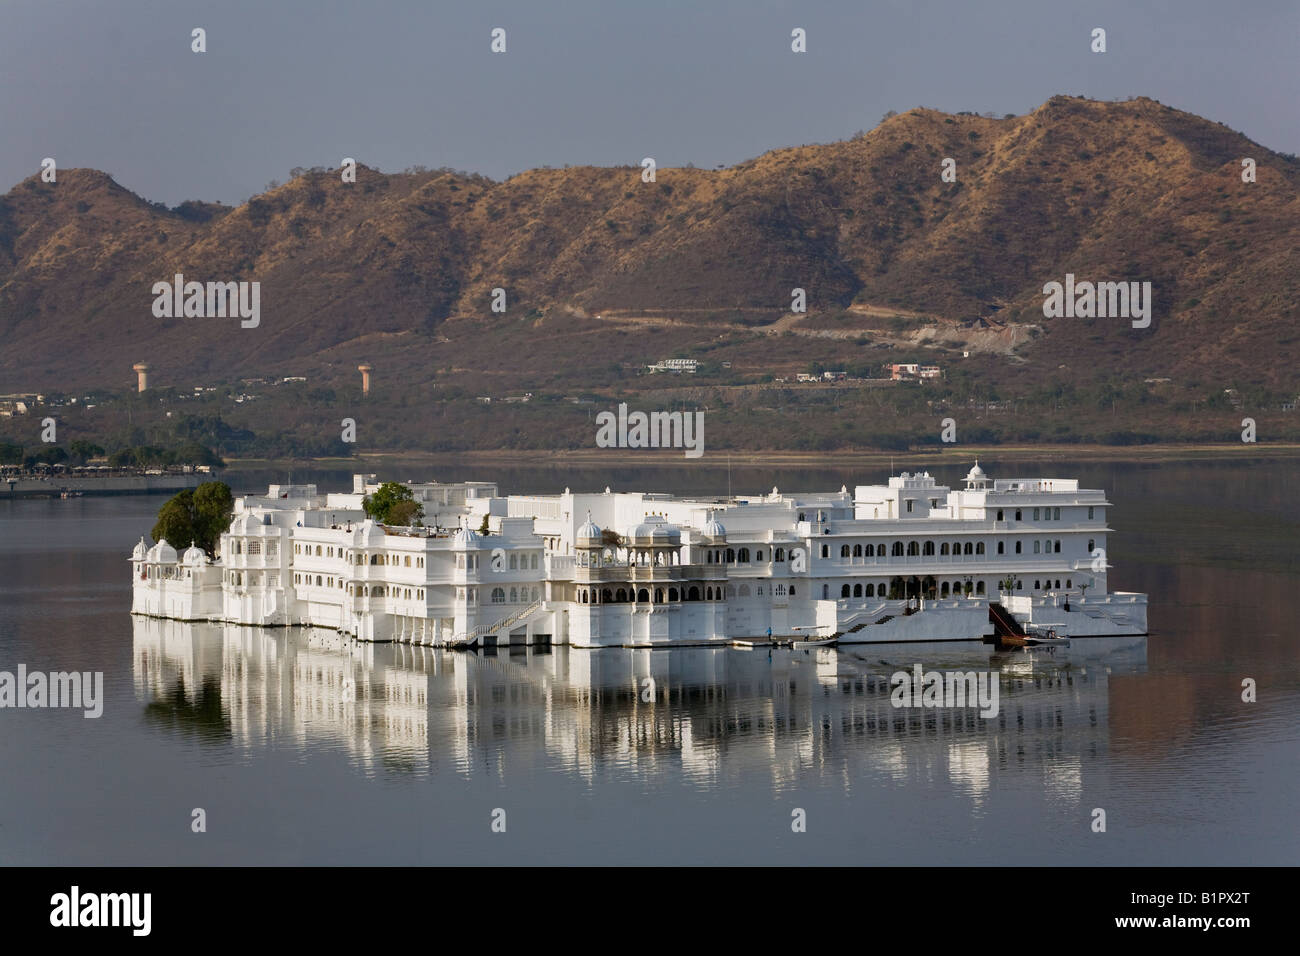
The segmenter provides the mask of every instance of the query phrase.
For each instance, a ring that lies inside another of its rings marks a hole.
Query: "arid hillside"
[[[654,183],[642,182],[640,167],[536,169],[501,182],[445,171],[385,175],[362,167],[352,185],[333,172],[307,172],[237,208],[190,202],[169,210],[127,192],[101,171],[63,169],[53,185],[34,176],[0,198],[0,392],[130,385],[132,363],[148,360],[156,383],[180,386],[263,375],[306,375],[314,381],[353,379],[358,361],[371,362],[393,384],[509,382],[519,387],[580,386],[587,371],[615,369],[703,351],[737,375],[934,358],[991,378],[1084,384],[1099,373],[1291,388],[1300,356],[1296,303],[1300,293],[1300,164],[1215,123],[1142,99],[1117,104],[1057,96],[1029,115],[1000,119],[913,109],[850,141],[777,150],[725,170],[659,169]],[[1155,300],[1151,328],[1137,331],[1124,318],[1043,318],[1043,285],[1070,273],[1089,281],[1150,280]],[[196,281],[260,281],[261,325],[245,330],[231,318],[156,318],[151,287],[177,273]],[[806,289],[808,313],[791,314],[791,290]],[[506,312],[491,311],[493,288],[506,290]],[[1244,158],[1256,160],[1257,182],[1242,182]],[[943,159],[955,159],[956,182],[941,180]]]

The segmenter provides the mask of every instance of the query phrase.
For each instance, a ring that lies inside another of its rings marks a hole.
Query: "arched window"
[[[675,588],[669,588],[668,593],[668,598],[669,602],[677,602],[679,599],[679,594],[678,589],[674,587]]]
[[[925,541],[923,548],[923,555],[928,556],[933,556],[935,553],[935,546],[933,541]]]
[[[509,601],[511,603],[517,603],[518,599],[518,593],[517,588],[512,587],[510,590]]]
[[[949,555],[949,544],[946,542],[942,542],[940,546],[940,555],[945,556]]]
[[[664,591],[660,588],[656,588],[654,594],[654,603],[663,603],[664,597]]]
[[[726,563],[735,563],[736,558],[734,549],[726,549]],[[826,557],[825,548],[823,548],[823,557]]]
[[[1066,581],[1066,588],[1071,590],[1072,586],[1072,579],[1067,578]]]
[[[1022,521],[1022,513],[1020,509],[1015,510],[1015,521]]]
[[[713,552],[709,550],[706,554],[706,564],[713,564]]]
[[[1040,553],[1040,542],[1036,540],[1033,542],[1034,548],[1033,550],[1035,554]]]
[[[763,550],[760,549],[756,551],[755,562],[762,562],[764,559],[764,554]]]
[[[786,593],[786,589],[784,585],[779,584],[775,585],[774,594],[779,597],[784,597]]]
[[[509,559],[509,570],[518,570],[518,559],[516,555],[512,553]]]
[[[824,543],[821,547],[821,558],[829,558],[829,546]]]
[[[616,602],[622,603],[627,601],[627,591],[622,588],[618,588],[616,596]]]
[[[785,550],[782,548],[777,548],[775,554],[774,561],[778,563],[785,561]]]
[[[997,545],[997,554],[1002,555],[1004,552],[1004,542],[998,540]]]
[[[907,556],[919,556],[920,552],[918,541],[909,541],[907,548]]]
[[[711,586],[706,588],[706,592],[705,597],[706,601],[712,601],[714,597],[713,589]]]
[[[829,584],[823,584],[822,589],[822,595],[823,599],[829,599]]]
[[[1040,590],[1041,584],[1041,580],[1035,580],[1034,585],[1034,591]]]
[[[642,588],[637,591],[637,602],[642,603],[649,603],[650,598],[648,589]]]
[[[875,547],[871,544],[867,544],[865,548],[865,557],[875,557]]]
[[[1088,541],[1087,550],[1090,556],[1095,549],[1095,539],[1089,539]]]
[[[841,598],[848,598],[851,596],[851,592],[850,585],[844,584],[841,589]]]
[[[985,594],[985,584],[983,580],[976,582],[976,594],[981,595]]]
[[[942,582],[940,590],[940,597],[945,598],[949,597],[950,592],[949,585],[946,581]]]
[[[1054,553],[1061,553],[1061,542],[1062,541],[1058,540],[1054,542]]]
[[[1015,553],[1018,554],[1022,553],[1022,543],[1019,541],[1015,541]]]
[[[859,544],[854,546],[853,551],[853,557],[863,557],[862,546]]]
[[[875,597],[875,585],[870,583],[866,584],[866,591],[865,593],[867,597]]]
[[[893,543],[891,552],[892,556],[903,556],[904,552],[904,547],[902,542],[897,541]]]
[[[973,547],[972,542],[967,541],[964,545],[964,555],[971,555],[973,552]]]
[[[491,593],[491,603],[496,604],[504,604],[506,600],[506,597],[504,589],[500,587],[495,587]]]
[[[743,563],[748,563],[750,559],[748,548],[741,548],[738,553],[739,561]]]
[[[862,584],[855,584],[853,590],[853,597],[863,597]]]
[[[796,596],[796,589],[794,585],[791,585],[789,589],[789,595],[792,597]]]
[[[317,575],[315,583],[317,587],[318,586],[322,586],[322,576]]]
[[[841,546],[840,553],[840,558],[846,558],[850,557],[850,546],[846,544]]]
[[[530,568],[535,571],[538,567],[538,557],[535,553],[530,556]]]
[[[997,509],[996,520],[1000,522],[1004,520],[1004,511],[1001,509]]]
[[[608,589],[603,589],[601,592],[601,603],[611,603],[613,600],[612,590]]]
[[[975,550],[975,555],[981,555],[985,554],[985,543],[981,541],[976,543]]]

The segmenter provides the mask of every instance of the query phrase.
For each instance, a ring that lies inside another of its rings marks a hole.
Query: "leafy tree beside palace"
[[[163,505],[151,533],[154,542],[166,539],[174,548],[183,549],[192,544],[202,549],[210,558],[214,558],[220,536],[229,526],[234,506],[232,491],[224,482],[206,482],[193,489],[182,490]]]

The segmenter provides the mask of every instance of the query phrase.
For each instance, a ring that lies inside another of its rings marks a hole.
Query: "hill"
[[[990,383],[1087,384],[1100,374],[1294,390],[1300,338],[1297,330],[1300,164],[1222,126],[1143,98],[1121,103],[1056,96],[1029,115],[999,119],[912,109],[849,141],[777,150],[724,170],[659,169],[654,183],[641,182],[640,167],[535,169],[500,182],[448,170],[385,175],[362,166],[353,185],[331,171],[306,172],[236,208],[191,202],[171,210],[133,195],[100,171],[62,170],[55,185],[28,178],[0,201],[0,391],[130,386],[133,362],[148,360],[156,383],[181,386],[265,375],[306,375],[314,381],[353,381],[359,360],[415,395],[440,384],[474,389],[613,386],[629,369],[671,355],[705,355],[742,376],[908,360],[960,363]],[[1069,273],[1088,280],[1150,280],[1156,301],[1151,329],[1135,330],[1123,319],[1044,319],[1042,286]],[[152,285],[177,273],[196,280],[261,282],[261,325],[247,330],[230,318],[154,318]],[[808,315],[788,312],[794,287],[807,290]],[[1241,182],[1243,157],[1257,160],[1257,183]],[[955,159],[957,182],[941,181],[940,162]],[[507,290],[504,315],[489,308],[496,287]]]

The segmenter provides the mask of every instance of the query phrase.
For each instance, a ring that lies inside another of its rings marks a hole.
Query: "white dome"
[[[664,524],[655,527],[651,535],[652,541],[657,544],[667,542],[680,542],[681,538],[681,533],[679,529],[671,525]]]
[[[480,545],[480,539],[478,535],[468,528],[462,527],[457,530],[453,536],[452,541],[453,548],[463,550],[478,549]]]
[[[715,517],[711,516],[709,521],[705,524],[702,530],[702,534],[707,537],[717,539],[725,538],[726,534],[726,529]]]
[[[143,536],[133,549],[132,556],[132,561],[142,561],[146,559],[148,551],[148,547]]]
[[[204,552],[195,546],[191,545],[184,553],[182,557],[183,562],[188,566],[194,567],[201,566],[206,562],[206,556]]]
[[[987,480],[986,474],[980,467],[977,460],[974,466],[967,475],[965,480],[969,482],[974,481],[983,481]]]
[[[600,544],[602,541],[602,530],[591,519],[590,511],[588,512],[586,521],[577,529],[576,536],[576,540],[579,545],[591,543],[592,544]]]
[[[163,538],[148,551],[148,560],[152,563],[173,563],[177,562],[178,558],[176,550]]]

